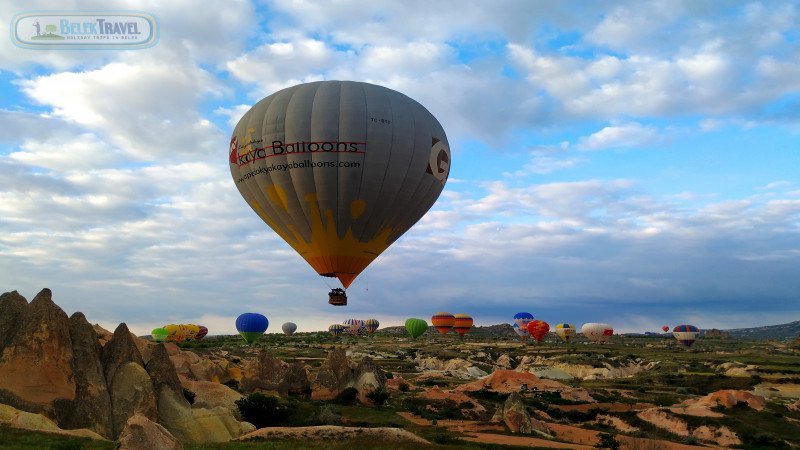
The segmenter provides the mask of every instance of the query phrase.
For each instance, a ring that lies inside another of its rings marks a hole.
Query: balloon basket
[[[337,288],[332,290],[329,294],[329,304],[336,306],[347,306],[347,297],[345,291]]]

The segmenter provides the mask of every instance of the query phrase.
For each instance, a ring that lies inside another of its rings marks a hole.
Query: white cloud
[[[608,126],[586,137],[580,138],[576,148],[581,150],[592,151],[613,148],[637,148],[646,147],[655,144],[661,139],[658,130],[654,127],[635,123],[630,123]]]

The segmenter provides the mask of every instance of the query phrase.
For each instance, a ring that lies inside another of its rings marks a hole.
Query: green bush
[[[258,428],[262,428],[268,426],[275,426],[286,422],[288,418],[288,408],[282,404],[279,398],[258,393],[254,393],[240,399],[235,402],[244,420],[253,424]]]
[[[600,449],[606,449],[615,450],[620,449],[621,444],[615,438],[612,434],[606,433],[602,433],[599,435],[600,441],[593,447]]]
[[[399,390],[402,392],[408,392],[410,388],[410,386],[409,384],[405,382],[401,382],[399,385]]]
[[[393,379],[394,376],[392,372],[391,371],[387,371],[385,374],[386,378],[389,379]]]
[[[375,405],[379,407],[386,403],[390,396],[389,392],[385,388],[380,388],[370,392],[366,395]]]
[[[336,398],[336,402],[343,404],[351,404],[355,401],[358,394],[358,390],[353,387],[348,387],[341,392]]]

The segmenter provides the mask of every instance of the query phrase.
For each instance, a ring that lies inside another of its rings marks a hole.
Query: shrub
[[[322,406],[319,412],[318,417],[320,423],[327,425],[335,425],[341,423],[341,415],[335,411],[331,405],[327,404]]]
[[[386,403],[390,396],[389,392],[385,388],[380,388],[370,392],[366,395],[375,405],[379,407]]]
[[[274,426],[286,422],[288,415],[288,408],[280,402],[279,398],[258,393],[254,393],[240,399],[235,402],[244,420],[253,424],[258,428],[262,428],[268,426]]]
[[[394,376],[392,372],[391,371],[387,371],[386,373],[385,371],[385,375],[387,379],[392,379]]]
[[[408,392],[410,388],[410,386],[409,384],[405,382],[401,382],[399,385],[399,390],[402,392]]]
[[[193,405],[195,401],[196,395],[196,393],[188,389],[184,388],[183,389],[183,394],[186,399],[189,403],[191,405]]]
[[[354,402],[358,394],[358,390],[353,387],[348,387],[341,392],[336,398],[336,402],[343,404],[350,404]]]
[[[615,438],[612,434],[606,433],[602,433],[599,435],[600,441],[593,447],[600,449],[604,449],[617,450],[620,448],[620,444]]]
[[[678,394],[685,395],[689,394],[689,392],[687,388],[683,387],[677,387],[675,391],[677,395]]]

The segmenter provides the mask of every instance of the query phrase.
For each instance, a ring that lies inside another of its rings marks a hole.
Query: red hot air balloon
[[[669,331],[670,327],[667,325],[662,326],[662,331],[667,332]]]
[[[548,323],[541,320],[534,320],[528,323],[528,331],[531,337],[533,337],[538,343],[546,336],[549,331],[550,327]]]

